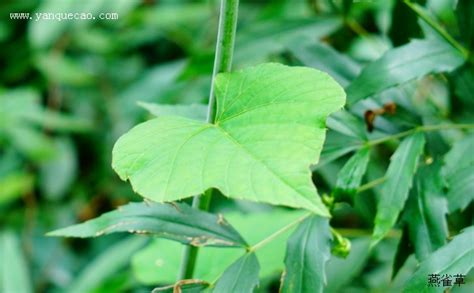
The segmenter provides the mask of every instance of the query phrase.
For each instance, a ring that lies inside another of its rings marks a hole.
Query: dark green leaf
[[[366,171],[370,156],[370,149],[367,147],[365,147],[356,152],[345,164],[343,168],[339,172],[337,178],[335,193],[335,197],[342,197],[349,196],[351,199],[355,194],[362,180],[362,178]]]
[[[24,254],[21,250],[21,245],[17,236],[8,230],[0,233],[0,287],[0,292],[10,293],[24,293],[33,292],[28,269]]]
[[[453,240],[446,245],[436,251],[420,264],[418,269],[407,283],[406,285],[405,292],[409,293],[428,292],[440,292],[440,287],[427,287],[427,279],[430,274],[436,274],[440,275],[447,274],[451,275],[462,274],[467,274],[474,266],[474,247],[473,243],[474,235],[474,226],[467,227],[462,233],[454,237]]]
[[[377,212],[375,220],[375,225],[372,246],[379,242],[388,232],[392,228],[396,221],[400,212],[403,208],[413,181],[413,176],[417,167],[419,156],[422,154],[425,142],[424,133],[418,132],[404,139],[391,158],[391,161],[385,176],[386,180],[382,189],[381,196],[378,200]]]
[[[285,271],[282,279],[281,292],[295,293],[302,292],[322,292],[326,282],[325,270],[326,262],[330,259],[331,235],[328,219],[317,216],[312,216],[301,223],[295,232],[293,233],[288,241],[287,252],[285,259]]]
[[[402,84],[413,79],[419,78],[431,73],[446,72],[452,71],[465,62],[464,58],[460,52],[447,43],[436,39],[429,39],[425,40],[413,40],[408,44],[388,51],[379,59],[371,63],[363,69],[360,75],[347,87],[348,103],[353,104],[358,101],[372,95],[379,93],[388,88]]]
[[[457,17],[460,33],[460,35],[466,44],[469,49],[474,49],[474,2],[470,0],[458,0],[456,10]]]
[[[225,270],[223,274],[217,282],[213,291],[214,292],[219,293],[234,292],[251,293],[259,283],[259,273],[260,267],[257,258],[254,253],[247,253],[240,258],[229,267]]]
[[[82,237],[93,237],[118,232],[126,232],[142,234],[150,234],[161,237],[196,246],[245,246],[246,243],[234,228],[228,224],[221,215],[215,215],[192,208],[185,204],[162,204],[144,202],[140,203],[133,203],[123,206],[116,210],[107,213],[95,219],[79,224],[48,233],[49,236]]]
[[[440,164],[434,162],[432,165],[424,166],[419,169],[414,181],[414,185],[405,209],[404,220],[407,226],[411,242],[414,245],[417,258],[421,261],[428,257],[434,251],[446,243],[448,235],[446,216],[448,211],[446,198],[443,194],[443,180],[440,173]]]
[[[405,227],[402,232],[402,235],[397,247],[397,249],[393,264],[392,275],[391,277],[393,281],[397,275],[397,274],[403,266],[409,257],[414,251],[413,252],[413,247],[410,242],[408,230]]]

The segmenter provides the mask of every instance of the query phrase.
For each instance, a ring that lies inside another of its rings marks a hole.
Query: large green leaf
[[[447,72],[451,71],[463,64],[465,60],[461,53],[453,47],[447,43],[436,39],[428,39],[424,40],[413,40],[408,44],[388,51],[379,59],[371,63],[363,69],[360,75],[347,87],[348,103],[353,104],[358,101],[369,96],[376,94],[384,90],[411,80],[422,77],[430,73]]]
[[[436,251],[420,264],[418,269],[407,283],[404,291],[409,293],[414,292],[442,292],[442,288],[438,287],[429,287],[427,283],[427,279],[430,274],[437,274],[440,276],[447,274],[453,276],[457,274],[467,274],[474,266],[474,247],[473,243],[474,235],[474,227],[471,226],[467,228],[460,234],[453,238],[451,242]]]
[[[259,284],[259,273],[260,267],[257,258],[254,253],[247,253],[240,258],[234,263],[226,269],[216,284],[213,292],[219,293],[236,292],[247,293],[252,293],[254,288]]]
[[[312,216],[304,221],[291,236],[288,241],[287,252],[285,259],[285,264],[286,268],[282,280],[281,292],[297,293],[298,292],[322,292],[326,282],[325,270],[326,262],[330,259],[331,235],[328,219],[316,216]]]
[[[142,202],[144,203],[131,203],[121,207],[117,210],[106,213],[99,217],[88,221],[84,223],[75,225],[54,231],[47,235],[52,236],[81,237],[91,237],[118,232],[126,232],[144,234],[150,234],[169,239],[196,246],[246,246],[245,241],[232,226],[229,225],[222,216],[208,213],[192,208],[185,204],[161,204]]]
[[[1,261],[0,266],[0,292],[10,293],[19,292],[24,293],[33,292],[28,269],[24,254],[21,250],[21,246],[17,236],[10,231],[2,231],[0,234],[0,257]]]
[[[299,67],[288,67],[280,64],[268,63],[236,72],[219,74],[216,78],[217,111],[214,125],[178,117],[160,117],[138,125],[118,140],[113,151],[113,167],[123,180],[129,179],[136,193],[159,202],[176,200],[202,193],[210,188],[217,188],[229,197],[285,205],[297,208],[305,208],[321,215],[328,216],[328,212],[318,196],[311,179],[310,164],[317,162],[325,136],[325,120],[328,115],[343,106],[345,95],[341,87],[326,74],[309,68]]]
[[[414,185],[405,210],[404,221],[408,227],[408,231],[411,242],[415,248],[415,252],[418,259],[422,260],[429,256],[434,251],[445,244],[448,236],[446,216],[448,211],[446,198],[443,194],[443,180],[440,173],[440,164],[434,163],[432,165],[424,166],[419,169],[414,181]]]
[[[460,209],[466,208],[468,204],[474,200],[474,156],[472,156],[472,151],[474,147],[474,135],[470,135],[455,143],[449,152],[445,156],[444,160],[445,164],[443,168],[443,174],[448,186],[448,206],[450,212]]]
[[[413,176],[416,170],[419,157],[423,151],[425,140],[423,133],[418,132],[404,139],[391,158],[391,161],[385,176],[387,178],[384,183],[380,198],[378,200],[377,212],[375,220],[375,226],[373,236],[373,246],[385,236],[395,223],[400,212],[403,208],[413,181]]]

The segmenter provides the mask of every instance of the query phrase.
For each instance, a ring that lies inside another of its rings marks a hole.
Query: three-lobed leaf
[[[281,292],[295,293],[314,292],[322,292],[326,282],[325,270],[326,264],[330,257],[331,237],[332,239],[328,219],[316,216],[312,216],[301,223],[297,229],[291,236],[288,242],[285,260],[285,271],[282,279]]]
[[[119,232],[126,232],[144,234],[149,234],[196,246],[246,246],[246,242],[234,228],[220,215],[215,215],[192,208],[185,204],[181,204],[177,203],[173,205],[142,202],[143,203],[133,203],[123,206],[116,210],[106,213],[99,217],[80,224],[75,225],[54,231],[47,235],[52,236],[79,237],[90,237]]]
[[[424,149],[425,139],[423,133],[418,132],[404,139],[391,158],[391,161],[385,176],[387,178],[382,188],[381,197],[378,199],[377,212],[375,220],[375,226],[373,234],[373,239],[372,246],[379,242],[389,231],[396,222],[399,215],[405,204],[410,189],[412,185],[413,177],[417,168],[418,160]]]
[[[217,102],[215,123],[211,124],[184,118],[171,116],[159,117],[136,126],[117,141],[113,151],[113,167],[122,179],[130,181],[135,191],[146,198],[159,202],[176,200],[202,193],[210,188],[216,188],[229,197],[307,209],[327,217],[329,213],[321,201],[312,182],[309,166],[317,162],[325,137],[325,121],[327,116],[343,106],[345,99],[344,91],[333,79],[326,74],[310,68],[285,66],[280,64],[268,63],[231,73],[223,73],[216,76],[215,87]]]

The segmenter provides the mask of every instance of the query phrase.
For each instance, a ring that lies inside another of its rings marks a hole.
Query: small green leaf
[[[123,206],[116,210],[106,213],[99,217],[88,221],[84,223],[71,226],[48,233],[48,236],[81,237],[93,237],[118,232],[126,232],[142,234],[150,234],[161,237],[196,246],[245,246],[246,242],[233,227],[229,225],[221,215],[215,215],[192,208],[185,204],[175,204],[173,205],[142,202],[143,203],[133,203]]]
[[[0,292],[10,293],[11,292],[19,292],[24,293],[33,292],[27,264],[23,253],[21,250],[21,245],[16,235],[9,231],[5,231],[0,233]]]
[[[357,191],[357,189],[360,185],[362,178],[366,171],[370,156],[370,148],[363,148],[358,151],[348,160],[344,166],[339,172],[337,178],[335,193],[335,197],[343,197],[348,196],[350,201]]]
[[[358,118],[347,111],[341,110],[331,115],[327,120],[327,127],[338,132],[345,135],[356,138],[362,141],[367,141],[367,134],[364,123]]]
[[[474,266],[474,247],[473,243],[474,235],[474,226],[467,227],[462,233],[454,237],[453,240],[430,255],[427,259],[422,262],[417,270],[412,277],[407,283],[404,292],[410,293],[427,292],[440,292],[440,288],[434,287],[429,287],[427,284],[427,279],[430,274],[436,274],[440,275],[447,274],[451,275],[462,274],[467,274]]]
[[[448,186],[448,195],[447,193],[449,212],[451,212],[466,208],[468,204],[474,200],[474,156],[472,156],[472,151],[474,148],[474,135],[469,135],[454,144],[450,151],[446,154],[444,160],[445,164],[443,168],[443,174]]]
[[[217,293],[236,292],[247,293],[252,293],[254,289],[259,283],[259,274],[260,266],[257,258],[254,253],[247,253],[240,258],[225,270],[223,274],[217,282],[213,291],[213,292]]]
[[[440,164],[434,163],[432,165],[424,166],[419,169],[414,181],[414,186],[411,191],[411,194],[407,203],[403,220],[407,226],[411,242],[415,248],[415,252],[418,260],[422,261],[437,249],[446,244],[448,233],[446,215],[448,211],[446,198],[443,193],[443,180],[440,173]]]
[[[325,270],[326,262],[330,259],[331,237],[328,219],[316,216],[312,216],[301,223],[295,232],[293,233],[288,241],[285,263],[286,268],[282,279],[281,292],[295,293],[302,292],[322,292],[326,282]]]
[[[179,116],[188,118],[200,121],[206,121],[207,111],[207,105],[198,104],[182,105],[184,104],[173,105],[161,104],[142,102],[138,102],[139,105],[148,111],[153,115],[158,117],[163,116]]]
[[[419,157],[423,151],[425,140],[423,133],[418,132],[404,139],[391,158],[391,161],[385,176],[387,179],[384,183],[381,194],[381,196],[378,200],[377,212],[375,220],[375,225],[371,247],[378,243],[388,232],[393,226],[397,220],[399,213],[403,208],[413,181],[413,176],[417,167]]]
[[[309,166],[317,161],[325,138],[325,118],[344,105],[345,94],[341,87],[326,74],[313,69],[301,67],[288,67],[280,64],[268,63],[236,72],[219,74],[216,78],[217,113],[214,124],[171,116],[159,117],[136,126],[117,141],[113,151],[113,167],[123,180],[129,179],[135,191],[145,197],[159,202],[176,200],[202,193],[210,188],[216,188],[229,197],[289,206],[297,208],[305,208],[321,215],[330,216],[312,182]]]
[[[413,40],[408,44],[388,51],[379,59],[371,63],[363,69],[360,75],[347,87],[348,103],[353,104],[360,100],[383,91],[391,87],[396,86],[414,79],[419,78],[431,73],[448,72],[453,70],[463,64],[465,60],[462,54],[448,43],[435,39],[429,39],[425,40]]]

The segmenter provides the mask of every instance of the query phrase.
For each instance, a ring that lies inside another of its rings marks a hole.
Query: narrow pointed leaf
[[[75,225],[54,231],[47,235],[52,236],[79,237],[94,237],[107,234],[119,232],[124,232],[144,234],[149,234],[196,246],[246,246],[245,241],[233,227],[229,225],[221,215],[215,215],[192,208],[185,204],[174,204],[174,205],[150,203],[142,202],[144,203],[133,203],[123,206],[116,210],[106,213],[99,217],[88,221],[84,223]]]
[[[349,197],[348,200],[352,202],[352,196],[354,196],[362,180],[362,178],[366,171],[370,156],[370,148],[363,148],[358,151],[349,159],[341,170],[338,174],[336,185],[335,194],[336,197]]]
[[[176,200],[199,194],[210,188],[216,188],[229,197],[263,202],[307,209],[324,216],[330,215],[319,197],[311,179],[310,165],[317,162],[325,137],[325,121],[327,116],[344,105],[345,94],[341,87],[326,74],[309,68],[291,67],[273,63],[268,63],[236,72],[219,74],[216,78],[217,107],[215,125],[178,117],[160,117],[138,125],[118,140],[113,151],[113,167],[123,180],[129,179],[135,191],[145,197],[159,202]]]
[[[404,139],[391,158],[391,161],[385,176],[387,178],[383,185],[381,195],[378,202],[372,246],[382,239],[395,224],[399,215],[405,204],[410,189],[412,185],[413,177],[416,170],[419,157],[423,151],[425,140],[423,133],[418,132]]]
[[[295,293],[302,292],[322,292],[326,282],[325,270],[326,264],[330,257],[331,237],[328,219],[316,216],[313,216],[302,222],[294,233],[293,233],[288,241],[287,252],[285,259],[285,271],[282,279],[281,292]]]
[[[259,272],[260,268],[258,260],[254,253],[247,253],[240,258],[225,270],[223,274],[217,282],[213,291],[215,293],[237,292],[246,293],[251,293],[259,283]]]
[[[391,87],[396,86],[414,79],[419,78],[431,73],[448,72],[453,70],[463,64],[465,60],[462,54],[448,43],[435,39],[428,39],[424,40],[414,40],[406,45],[387,51],[381,58],[371,63],[363,69],[360,75],[347,87],[348,103],[353,104],[358,101],[367,97],[378,93]]]
[[[474,235],[474,226],[470,226],[464,230],[461,234],[455,236],[451,242],[437,250],[421,263],[418,269],[407,283],[404,292],[410,293],[421,292],[440,292],[440,287],[429,287],[427,284],[427,279],[430,274],[437,274],[439,275],[448,274],[453,276],[457,274],[467,274],[474,266],[474,247],[473,243]]]
[[[407,225],[410,239],[415,248],[417,258],[421,261],[428,257],[431,253],[445,244],[447,240],[448,235],[446,215],[448,211],[447,206],[447,201],[443,193],[443,184],[440,172],[440,164],[434,163],[431,165],[420,168],[416,177],[413,188],[405,210],[404,220]]]

